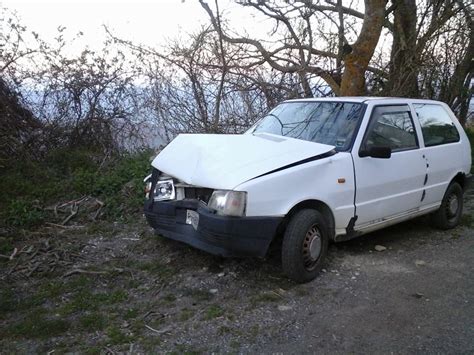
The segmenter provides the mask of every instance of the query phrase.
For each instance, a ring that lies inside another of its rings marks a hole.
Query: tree
[[[109,31],[111,38],[132,50],[144,67],[144,74],[147,79],[145,92],[147,116],[157,122],[165,139],[170,141],[177,133],[188,132],[213,133],[242,133],[266,112],[280,101],[290,97],[296,97],[294,78],[287,74],[269,70],[263,67],[248,67],[243,64],[249,54],[243,49],[220,40],[217,33],[207,26],[202,28],[187,38],[179,41],[170,41],[167,46],[158,50],[118,38]]]
[[[0,21],[3,30],[0,35],[0,144],[2,148],[0,158],[5,161],[20,158],[39,159],[45,156],[50,150],[59,148],[74,149],[84,148],[101,151],[105,154],[122,149],[121,145],[132,136],[138,137],[142,132],[137,132],[141,117],[140,90],[135,80],[139,75],[139,68],[118,47],[114,47],[110,41],[105,43],[101,51],[95,52],[85,48],[78,56],[68,53],[66,45],[76,37],[66,36],[65,27],[60,26],[55,41],[46,43],[35,33],[22,26],[17,18],[7,10],[2,10]]]
[[[285,29],[280,39],[276,40],[275,48],[266,48],[261,41],[247,37],[235,37],[228,34],[221,26],[219,13],[215,14],[204,0],[199,0],[202,7],[208,13],[213,27],[226,42],[237,45],[245,45],[248,50],[254,53],[255,65],[265,62],[275,69],[285,73],[298,73],[304,92],[304,96],[313,96],[313,91],[309,82],[309,76],[316,75],[324,79],[336,95],[362,95],[366,93],[365,74],[367,70],[378,71],[374,68],[369,68],[369,63],[377,45],[384,22],[386,0],[365,0],[365,13],[363,14],[353,9],[342,6],[342,0],[335,3],[327,2],[331,5],[320,5],[311,1],[294,1],[290,2],[272,1],[255,1],[249,0],[239,2],[244,6],[248,6],[273,19],[276,23],[275,34],[279,25],[283,25]],[[315,47],[325,37],[322,28],[313,28],[319,23],[337,28],[338,38],[338,45],[335,51],[326,40],[326,48]],[[360,32],[355,36],[355,41],[351,45],[345,35],[345,19],[346,15],[362,20]],[[324,68],[319,64],[321,57],[337,60],[337,67],[333,69]],[[338,20],[333,18],[336,13]],[[344,69],[341,75],[342,64]]]
[[[440,87],[439,99],[449,104],[456,113],[463,124],[465,124],[467,118],[469,105],[474,89],[472,82],[474,74],[474,12],[471,7],[465,6],[467,5],[460,0],[456,1],[460,8],[461,20],[454,28],[454,35],[458,40],[458,46],[461,50],[452,66],[454,70],[448,80],[449,81]],[[452,54],[453,44],[452,40],[445,43],[450,46],[450,51]],[[463,17],[465,21],[462,21]]]
[[[18,89],[21,82],[20,75],[21,70],[20,65],[39,52],[47,50],[46,44],[40,40],[35,33],[29,34],[24,26],[20,24],[17,17],[6,9],[0,8],[0,22],[5,24],[0,32],[0,167],[4,167],[8,162],[14,159],[25,159],[37,155],[40,138],[37,133],[42,126],[41,122],[37,120],[27,106],[21,93]],[[30,43],[27,47],[25,42],[26,37]]]
[[[279,72],[298,75],[302,96],[312,96],[318,94],[314,88],[317,78],[323,79],[330,88],[323,94],[346,95],[373,95],[434,98],[448,102],[464,123],[471,94],[472,63],[473,53],[472,8],[460,0],[413,0],[365,1],[362,11],[360,2],[355,1],[349,6],[343,5],[342,0],[312,0],[274,1],[243,0],[238,2],[275,22],[272,34],[273,42],[263,41],[248,35],[232,34],[232,27],[220,17],[217,0],[213,10],[206,0],[198,0],[208,15],[214,29],[225,42],[240,47],[249,54],[245,63],[246,68],[267,65]],[[388,42],[378,43],[382,35],[388,38]]]

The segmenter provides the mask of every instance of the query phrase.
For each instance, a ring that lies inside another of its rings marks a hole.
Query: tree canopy
[[[0,99],[2,116],[0,142],[2,149],[1,162],[23,154],[39,157],[52,146],[86,146],[106,152],[131,148],[130,136],[136,146],[149,144],[152,136],[160,135],[164,143],[181,132],[239,133],[245,130],[267,111],[283,100],[298,97],[357,95],[416,97],[441,100],[449,104],[463,125],[468,118],[472,91],[474,36],[473,8],[464,0],[240,0],[235,2],[250,14],[258,14],[270,24],[269,32],[259,37],[251,28],[237,30],[236,19],[220,8],[219,0],[194,0],[199,2],[209,21],[191,33],[160,47],[151,47],[116,36],[110,29],[105,28],[108,38],[99,52],[86,48],[76,56],[66,50],[68,43],[81,34],[70,34],[61,26],[54,42],[46,42],[38,34],[26,28],[11,10],[2,9],[0,20],[3,30],[0,34]]]

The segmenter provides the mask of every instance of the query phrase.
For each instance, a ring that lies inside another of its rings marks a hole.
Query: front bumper
[[[212,254],[226,257],[235,256],[251,256],[264,257],[283,217],[234,217],[217,215],[203,204],[196,200],[158,201],[147,200],[145,203],[144,212],[148,222],[158,233],[167,238],[183,242]],[[199,215],[199,221],[197,229],[186,223],[186,214],[188,209],[196,211]]]

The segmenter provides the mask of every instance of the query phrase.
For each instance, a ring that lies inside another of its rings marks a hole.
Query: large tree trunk
[[[357,40],[352,46],[352,50],[343,57],[345,68],[342,76],[340,94],[342,96],[361,96],[366,94],[366,81],[365,74],[378,42],[384,22],[386,0],[365,0],[365,11],[363,23],[361,31]]]
[[[466,19],[470,34],[468,44],[465,50],[464,56],[461,61],[456,67],[448,85],[444,86],[441,91],[439,98],[442,101],[446,102],[453,109],[462,125],[465,125],[467,117],[469,104],[473,89],[471,86],[471,82],[474,75],[474,23],[472,10],[466,6],[462,1],[457,1],[466,16]]]
[[[417,21],[416,0],[391,0],[395,6],[394,11],[394,23],[393,40],[391,54],[388,94],[391,96],[408,97],[419,97],[418,78],[418,69],[416,48],[417,40]]]

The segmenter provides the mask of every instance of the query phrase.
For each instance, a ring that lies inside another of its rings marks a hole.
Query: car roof
[[[389,103],[392,101],[409,103],[410,102],[418,102],[435,103],[440,104],[441,102],[439,101],[423,99],[414,99],[399,97],[381,97],[359,96],[343,96],[341,97],[334,97],[312,98],[306,98],[294,99],[283,101],[286,102],[322,102],[326,101],[335,102],[343,102],[360,103],[364,103],[374,101],[383,101]]]

